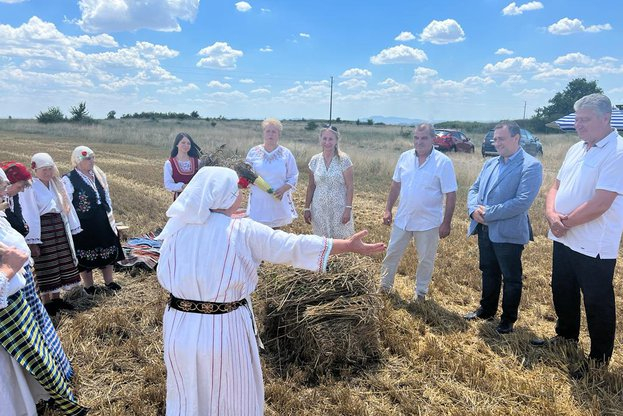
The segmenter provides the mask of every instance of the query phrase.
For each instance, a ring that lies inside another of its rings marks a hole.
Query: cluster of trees
[[[93,118],[90,116],[86,106],[86,102],[81,102],[76,106],[72,106],[70,109],[71,118],[67,118],[59,107],[49,107],[46,112],[41,111],[36,117],[37,121],[43,123],[53,123],[69,121],[72,122],[93,122]]]

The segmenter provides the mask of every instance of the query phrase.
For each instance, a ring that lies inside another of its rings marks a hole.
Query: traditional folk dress
[[[20,271],[9,281],[6,276],[0,276],[0,391],[1,415],[6,416],[37,415],[36,402],[53,398],[58,408],[66,415],[84,415],[88,410],[77,403],[67,381],[68,375],[63,360],[59,360],[59,350],[53,351],[58,338],[47,330],[54,327],[43,325],[33,311],[37,310],[47,316],[42,304],[36,296],[32,297],[32,293],[24,273]],[[29,250],[23,239],[9,225],[5,220],[0,218],[0,241],[9,246],[15,246],[25,251]],[[61,347],[60,352],[66,361]]]
[[[28,244],[40,244],[40,256],[35,259],[35,274],[39,290],[41,294],[56,293],[62,289],[67,290],[79,284],[80,278],[71,235],[79,233],[81,229],[79,220],[73,207],[70,203],[69,212],[64,212],[63,207],[57,196],[58,192],[65,192],[63,186],[55,190],[56,186],[51,180],[49,187],[44,184],[37,178],[33,178],[32,186],[21,192],[19,196],[23,211],[23,215],[29,227],[29,232],[25,237]]]
[[[316,186],[310,208],[312,217],[311,221],[314,234],[328,237],[345,239],[354,234],[354,223],[351,210],[351,218],[346,224],[342,224],[342,216],[346,206],[346,186],[344,178],[344,172],[353,165],[348,155],[341,153],[339,157],[334,155],[329,166],[326,167],[322,152],[311,158],[308,166],[314,177],[314,182]]]
[[[25,264],[20,276],[25,280],[25,285],[22,290],[22,294],[33,314],[36,323],[43,337],[45,343],[57,365],[67,381],[72,377],[73,371],[49,316],[45,308],[38,297],[30,263],[31,259]],[[23,237],[14,230],[5,219],[0,216],[0,240],[4,245],[16,247],[25,252],[30,253],[30,250]]]
[[[8,201],[9,205],[5,211],[7,221],[9,222],[12,228],[19,232],[22,236],[26,236],[28,234],[29,230],[28,226],[22,214],[22,210],[19,201],[19,195],[14,195],[13,197],[9,197]]]
[[[247,218],[233,219],[223,214],[210,212],[209,207],[231,207],[237,193],[237,177],[233,171],[223,168],[202,168],[191,183],[167,212],[170,219],[159,238],[164,238],[158,269],[159,283],[176,298],[198,301],[226,303],[248,299],[256,287],[258,279],[257,268],[263,260],[316,271],[325,269],[328,255],[331,250],[332,240],[313,235],[300,236],[275,230]],[[250,416],[263,414],[264,392],[260,361],[250,306],[243,306],[224,314],[206,314],[186,312],[167,307],[164,314],[164,357],[167,370],[167,390],[166,415],[211,415]]]
[[[291,194],[297,183],[299,173],[295,159],[290,150],[280,145],[271,152],[267,152],[263,145],[257,145],[248,152],[246,161],[252,165],[256,173],[260,176],[275,190],[287,184],[293,188],[285,192],[281,200],[277,199],[254,185],[251,188],[247,211],[248,216],[254,220],[271,227],[280,227],[289,224],[298,217]]]
[[[112,212],[112,206],[108,187],[101,183],[96,176],[89,176],[75,169],[62,178],[63,183],[81,224],[82,232],[73,236],[73,240],[78,261],[78,271],[84,271],[99,268],[103,268],[125,258],[123,252],[120,241],[109,216]]]
[[[163,170],[164,174],[164,184],[165,188],[173,193],[173,201],[177,198],[181,192],[183,186],[188,184],[193,177],[197,172],[199,168],[199,159],[190,156],[190,160],[183,162],[178,161],[176,157],[172,157],[165,161]]]

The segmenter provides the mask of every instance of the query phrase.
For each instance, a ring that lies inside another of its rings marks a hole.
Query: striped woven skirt
[[[39,298],[36,292],[35,284],[30,265],[24,268],[25,272],[23,275],[26,281],[26,287],[22,289],[22,293],[30,308],[41,332],[45,343],[52,357],[67,381],[69,381],[73,374],[73,371],[69,360],[66,355],[50,318]]]
[[[64,376],[52,358],[30,308],[23,297],[21,291],[9,297],[9,304],[6,308],[0,309],[0,346],[6,350],[21,366],[37,380],[55,402],[56,405],[63,414],[70,416],[86,415],[88,409],[78,404]]]
[[[62,289],[66,290],[80,283],[80,278],[78,270],[74,263],[68,236],[60,213],[49,213],[41,216],[41,235],[40,256],[35,259],[35,275],[39,290],[43,294],[57,292]]]

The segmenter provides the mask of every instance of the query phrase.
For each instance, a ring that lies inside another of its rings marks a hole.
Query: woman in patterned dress
[[[259,416],[263,414],[264,392],[260,360],[249,299],[258,282],[257,268],[263,260],[316,271],[324,271],[329,254],[348,252],[371,254],[384,250],[384,243],[366,244],[362,240],[367,231],[363,231],[345,240],[335,240],[320,236],[291,234],[276,230],[247,218],[232,218],[240,205],[242,198],[238,188],[238,177],[233,170],[220,167],[205,167],[200,170],[187,188],[167,211],[168,221],[158,239],[163,239],[158,269],[158,281],[171,295],[170,306],[165,309],[163,322],[164,342],[164,359],[167,370],[166,416],[206,415]]]
[[[298,217],[290,191],[295,188],[298,180],[298,170],[295,159],[290,150],[280,145],[279,141],[283,127],[279,119],[269,118],[262,122],[264,144],[252,147],[247,155],[246,160],[263,179],[270,185],[274,191],[271,195],[252,184],[247,211],[248,216],[254,220],[274,228],[282,227],[289,224]]]
[[[36,153],[31,160],[31,167],[34,171],[33,185],[19,194],[23,216],[30,230],[25,238],[30,248],[34,262],[36,279],[42,300],[49,314],[54,315],[61,309],[73,309],[73,305],[60,298],[60,290],[68,290],[80,284],[80,277],[77,267],[77,261],[73,244],[72,234],[76,234],[82,231],[79,220],[61,181],[58,170],[51,156],[46,153]]]
[[[320,143],[322,147],[322,152],[313,156],[309,163],[309,181],[306,196],[304,215],[305,223],[312,224],[313,234],[334,238],[346,238],[354,233],[354,224],[352,215],[353,185],[353,168],[351,160],[348,155],[338,149],[339,133],[335,126],[326,126],[320,132]]]
[[[23,236],[27,235],[29,230],[25,220],[24,220],[18,194],[28,187],[32,185],[32,177],[29,171],[23,164],[13,161],[3,163],[2,169],[10,184],[6,191],[9,205],[5,211],[6,217],[11,226]]]
[[[113,267],[116,262],[125,258],[112,213],[112,206],[109,188],[106,176],[100,168],[95,165],[95,156],[93,151],[85,146],[77,146],[71,154],[71,164],[75,168],[63,177],[63,184],[80,221],[83,231],[73,237],[78,263],[78,269],[83,282],[84,290],[90,295],[95,294],[95,289],[92,270],[97,268],[101,269],[106,288],[115,291],[120,290],[121,286],[113,280]]]
[[[176,199],[199,169],[199,158],[201,154],[201,150],[188,133],[179,133],[176,137],[171,151],[170,158],[165,162],[163,170],[164,174],[164,187],[173,193],[173,200]]]

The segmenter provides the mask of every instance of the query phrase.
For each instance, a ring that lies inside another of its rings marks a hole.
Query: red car
[[[444,152],[449,151],[473,153],[475,148],[475,147],[471,140],[461,132],[456,130],[442,129],[436,129],[435,132],[436,136],[434,140],[434,147],[439,150]]]

